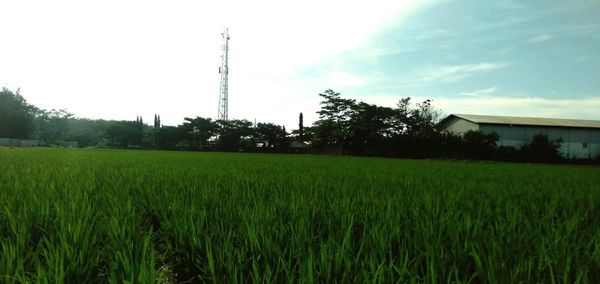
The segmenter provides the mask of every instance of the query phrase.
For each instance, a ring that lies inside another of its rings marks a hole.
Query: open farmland
[[[0,282],[141,282],[278,282],[438,282],[461,281],[484,282],[600,282],[600,167],[539,165],[318,156],[106,150],[16,149],[0,148]]]

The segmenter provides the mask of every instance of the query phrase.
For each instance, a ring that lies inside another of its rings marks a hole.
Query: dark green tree
[[[38,111],[34,120],[35,124],[35,138],[45,142],[53,144],[64,142],[70,136],[69,129],[69,123],[73,118],[73,114],[64,109],[52,109],[48,111],[44,110]]]
[[[300,112],[299,117],[299,122],[298,137],[298,141],[304,141],[304,131],[303,118],[303,114],[304,113]]]
[[[322,93],[318,94],[324,99],[320,102],[321,110],[317,112],[321,120],[327,120],[335,122],[340,124],[346,122],[350,119],[350,115],[353,109],[354,103],[355,105],[355,100],[351,99],[347,99],[341,98],[340,93],[335,92],[329,89]]]
[[[139,120],[137,121],[112,121],[107,127],[104,133],[103,137],[108,145],[108,146],[124,148],[131,147],[141,147],[143,144],[143,130],[140,126]]]
[[[233,151],[248,150],[254,147],[253,136],[252,122],[245,120],[237,120],[217,120],[218,128],[218,132],[217,145],[220,149],[228,151]]]
[[[465,157],[469,158],[478,159],[492,159],[494,156],[498,147],[496,146],[500,136],[496,133],[483,133],[479,131],[474,131],[470,130],[464,134],[463,138],[465,149],[464,148]]]
[[[408,134],[413,136],[426,138],[436,134],[435,125],[439,120],[441,115],[431,104],[432,100],[429,99],[417,104],[417,108],[413,109],[409,112],[410,114],[407,120],[408,122]]]
[[[394,109],[393,122],[392,121],[394,133],[396,135],[406,135],[408,131],[409,127],[412,123],[410,118],[412,111],[410,104],[411,104],[411,97],[406,97],[400,99]]]
[[[0,92],[0,137],[7,138],[16,138],[23,139],[31,137],[34,129],[34,118],[37,108],[27,102],[20,94],[20,90],[18,90],[14,93],[8,89],[3,87]]]
[[[339,94],[330,89],[318,95],[324,99],[321,103],[321,110],[317,112],[319,115],[319,119],[314,126],[314,142],[316,145],[333,147],[338,153],[343,153],[345,147],[348,139],[349,133],[348,123],[355,106],[355,100],[341,98],[340,92]]]
[[[219,125],[210,118],[201,118],[203,117],[190,118],[186,117],[182,126],[185,129],[186,139],[188,143],[192,149],[205,149],[208,145],[209,140],[217,135],[219,129]]]
[[[154,116],[154,123],[153,125],[155,129],[160,128],[161,126],[160,120],[160,116],[156,114]]]
[[[393,134],[393,118],[395,113],[392,108],[382,107],[375,105],[361,102],[354,105],[348,124],[349,133],[348,138],[348,147],[351,152],[355,154],[372,154],[381,153],[386,147],[386,143]]]
[[[70,118],[68,120],[68,136],[65,140],[72,141],[77,141],[81,147],[94,146],[98,145],[102,140],[106,130],[109,125],[114,122],[100,119],[71,118]]]
[[[183,142],[186,138],[186,131],[184,127],[180,126],[174,127],[176,126],[161,126],[156,133],[157,147],[161,149],[185,149],[186,147]]]
[[[560,149],[562,148],[563,139],[558,139],[552,140],[548,138],[548,136],[542,133],[537,133],[539,134],[534,135],[530,143],[522,146],[520,150],[522,156],[520,157],[526,161],[537,162],[554,162],[562,160],[563,158],[560,153]]]
[[[258,123],[254,129],[254,138],[256,142],[266,142],[267,147],[277,150],[281,150],[287,146],[286,134],[285,127],[280,126],[272,123]]]

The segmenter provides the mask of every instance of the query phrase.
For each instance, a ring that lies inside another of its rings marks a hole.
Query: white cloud
[[[332,72],[329,76],[329,81],[328,85],[330,85],[334,88],[347,87],[361,87],[366,85],[367,81],[364,77],[345,72]]]
[[[542,35],[535,36],[529,39],[530,42],[535,43],[539,43],[544,42],[550,40],[554,38],[554,36],[549,34],[540,34]]]
[[[468,114],[493,115],[537,117],[600,120],[600,115],[597,110],[600,109],[600,95],[597,96],[585,97],[578,99],[553,99],[530,96],[516,97],[485,96],[473,97],[457,97],[453,98],[443,97],[422,97],[418,96],[412,97],[411,102],[416,103],[421,102],[427,99],[432,99],[432,105],[446,115],[455,113]],[[397,96],[383,95],[378,96],[366,97],[355,96],[351,98],[383,106],[395,107],[401,97]]]
[[[600,96],[577,99],[552,99],[536,97],[479,97],[454,99],[446,98],[434,99],[434,106],[441,108],[446,114],[457,113],[491,115],[524,116],[558,118],[587,119],[593,119],[598,120],[600,117],[597,110],[600,109]]]
[[[442,66],[424,68],[418,72],[418,82],[456,82],[475,75],[484,73],[503,68],[510,64],[506,63],[482,62],[484,63],[458,65]]]
[[[497,93],[498,89],[499,88],[495,86],[484,89],[476,90],[469,92],[464,92],[459,94],[459,95],[464,96],[471,96],[475,97],[482,96],[488,96]]]

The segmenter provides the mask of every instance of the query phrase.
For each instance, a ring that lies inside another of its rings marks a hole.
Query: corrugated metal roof
[[[499,124],[520,125],[541,126],[564,127],[591,128],[600,128],[600,121],[590,120],[564,119],[548,118],[526,117],[496,116],[479,115],[461,114],[454,114],[450,116],[458,117],[479,124]]]

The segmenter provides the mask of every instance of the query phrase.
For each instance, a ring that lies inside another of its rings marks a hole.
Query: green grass
[[[359,282],[471,282],[509,283],[526,282],[600,282],[600,167],[386,159],[321,156],[104,150],[27,149],[0,148],[0,282],[81,283],[99,282],[128,283],[172,282]]]

